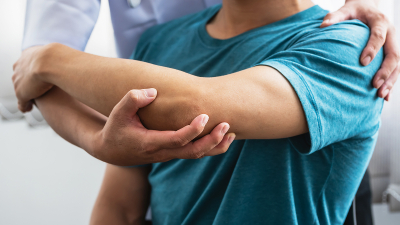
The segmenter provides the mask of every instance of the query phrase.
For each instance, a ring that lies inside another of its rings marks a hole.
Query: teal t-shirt
[[[359,57],[369,38],[369,29],[358,20],[347,21],[325,28],[318,28],[327,11],[316,6],[274,23],[254,29],[227,40],[212,39],[205,29],[206,24],[220,9],[221,5],[151,28],[143,34],[134,55],[135,59],[180,70],[197,76],[210,77],[229,74],[258,65],[273,67],[289,80],[301,102],[307,118],[309,133],[291,138],[268,140],[239,140],[233,142],[226,154],[194,160],[179,159],[153,164],[149,175],[153,224],[184,225],[200,224],[205,225],[264,224],[283,225],[342,224],[370,159],[377,139],[383,100],[378,98],[371,84],[374,75],[381,65],[383,55],[381,50],[371,64],[365,67],[360,65]]]

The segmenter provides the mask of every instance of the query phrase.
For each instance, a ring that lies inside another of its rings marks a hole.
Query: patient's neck
[[[275,22],[295,14],[308,8],[314,5],[310,0],[223,0],[222,8],[215,17],[207,26],[207,31],[213,38],[222,39],[227,39],[236,36],[249,30]]]

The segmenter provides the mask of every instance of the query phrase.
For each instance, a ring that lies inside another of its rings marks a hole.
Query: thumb
[[[138,90],[134,89],[128,92],[114,108],[112,112],[120,114],[121,113],[127,115],[125,114],[135,115],[138,110],[138,109],[146,106],[152,102],[155,98],[157,94],[157,93],[156,89],[152,88],[148,88],[150,89],[146,89]]]
[[[351,15],[349,11],[342,8],[337,11],[329,13],[324,17],[323,21],[320,26],[322,28],[327,27],[336,23],[347,20],[351,18]]]

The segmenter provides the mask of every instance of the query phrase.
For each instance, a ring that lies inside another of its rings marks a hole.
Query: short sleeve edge
[[[266,60],[262,62],[255,65],[256,66],[269,66],[273,68],[279,72],[287,79],[294,89],[301,103],[306,116],[309,131],[308,135],[311,140],[311,143],[305,144],[304,135],[305,134],[289,138],[292,145],[299,153],[304,154],[310,154],[320,149],[321,149],[322,137],[322,130],[321,121],[318,108],[313,94],[302,75],[297,72],[295,68],[288,64],[283,60],[274,60]],[[312,146],[304,147],[308,145]]]

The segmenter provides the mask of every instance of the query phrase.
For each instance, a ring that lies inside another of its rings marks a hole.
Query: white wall
[[[11,78],[12,74],[12,66],[15,61],[19,58],[22,40],[24,18],[23,16],[25,9],[25,0],[14,0],[10,1],[2,0],[0,3],[0,71],[0,96],[9,95],[13,93]]]
[[[0,225],[23,225],[27,224],[36,225],[71,225],[88,224],[90,213],[102,180],[105,164],[93,158],[82,150],[66,142],[57,135],[48,127],[30,128],[25,121],[6,121],[0,120]]]
[[[82,150],[66,142],[57,135],[48,127],[33,128],[28,126],[24,120],[14,121],[8,121],[0,120],[0,225],[72,225],[88,224],[91,211],[101,183],[105,167],[105,163],[97,160],[87,154]],[[0,0],[0,97],[14,94],[11,81],[13,63],[19,58],[22,40],[24,15],[26,0]],[[108,1],[102,1],[101,11],[99,19],[87,46],[87,51],[94,54],[112,57],[116,57],[113,35],[109,14]]]

